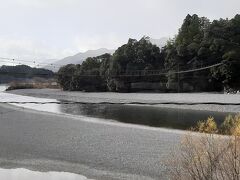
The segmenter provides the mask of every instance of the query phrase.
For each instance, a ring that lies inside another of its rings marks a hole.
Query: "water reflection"
[[[138,124],[156,127],[161,127],[179,129],[188,129],[193,126],[196,125],[197,121],[206,119],[207,117],[211,116],[215,117],[216,121],[220,123],[224,120],[225,116],[230,113],[214,112],[206,111],[188,110],[180,109],[164,108],[153,106],[146,106],[124,105],[114,105],[87,104],[82,105],[78,104],[65,105],[60,105],[60,111],[68,114],[81,115],[105,119],[114,120],[121,122],[127,123]]]
[[[11,104],[26,108],[43,111],[55,113],[63,113],[75,115],[79,115],[98,118],[114,121],[151,126],[154,127],[161,127],[179,129],[188,129],[193,126],[196,125],[197,121],[207,119],[208,116],[213,116],[216,120],[219,125],[229,113],[217,112],[204,111],[192,110],[176,109],[168,108],[163,108],[155,106],[148,106],[126,105],[122,105],[114,104],[116,105],[96,104],[35,104],[31,103],[23,104]],[[29,102],[60,102],[54,99],[39,98],[5,93],[1,92],[7,86],[0,86],[0,98],[0,102],[8,101]]]
[[[0,103],[7,102],[20,102],[18,103],[9,103],[9,104],[17,106],[24,108],[32,109],[34,110],[48,112],[56,113],[60,113],[59,109],[60,105],[58,104],[54,104],[55,103],[53,102],[58,102],[58,101],[54,99],[40,98],[33,97],[20,95],[12,94],[4,92],[6,90],[7,86],[8,85],[0,85]],[[36,104],[39,102],[45,103],[52,102],[53,104]],[[30,102],[28,103],[20,104],[23,102]]]

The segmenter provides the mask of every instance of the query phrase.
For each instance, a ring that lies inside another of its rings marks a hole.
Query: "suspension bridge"
[[[180,74],[191,73],[205,70],[221,66],[224,64],[222,63],[217,63],[209,65],[193,68],[192,68],[184,70],[175,70],[177,71],[171,70],[144,70],[130,70],[122,72],[114,73],[110,74],[111,77],[115,78],[119,78],[124,77],[122,78],[133,77],[148,77],[161,76],[175,74]],[[50,66],[54,68],[58,68],[63,67],[58,64],[52,63],[38,63],[34,60],[26,60],[11,58],[4,57],[0,57],[0,62],[5,63],[9,65],[29,65],[32,67],[39,68],[43,68],[46,66]],[[78,76],[87,77],[95,77],[100,75],[93,74],[86,72],[86,73],[78,75]],[[19,73],[11,72],[3,71],[5,72],[0,72],[0,74],[4,74],[9,75],[13,74],[16,75],[23,75],[27,73]],[[50,74],[38,73],[37,73],[33,75],[46,76]],[[72,76],[73,75],[56,73],[55,75],[57,75]]]

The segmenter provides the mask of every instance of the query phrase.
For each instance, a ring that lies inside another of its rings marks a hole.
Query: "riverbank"
[[[105,93],[96,93],[78,92],[74,92],[64,91],[57,89],[25,89],[23,90],[17,90],[9,91],[9,93],[44,98],[56,99],[66,101],[73,101],[89,103],[99,103],[103,102],[116,103],[139,103],[143,105],[149,105],[153,103],[158,104],[154,106],[170,108],[200,110],[207,111],[228,112],[232,112],[236,113],[240,112],[240,105],[228,105],[228,104],[240,103],[240,94],[228,94],[206,93],[113,93],[109,92]],[[188,105],[188,103],[197,103],[194,105]],[[160,104],[162,103],[170,103],[168,104]],[[182,102],[182,105],[177,104]],[[224,103],[226,105],[220,105]]]
[[[62,171],[80,174],[92,179],[102,179],[106,180],[115,179],[167,179],[164,164],[169,157],[169,153],[180,141],[181,136],[183,132],[174,130],[174,131],[155,128],[136,127],[131,125],[122,125],[115,123],[91,123],[79,117],[37,111],[9,105],[0,105],[0,166],[3,168],[25,168],[40,171]]]
[[[25,168],[38,171],[61,171],[80,174],[88,178],[109,180],[114,179],[167,179],[167,176],[164,164],[169,159],[170,153],[179,143],[184,131],[149,127],[108,121],[99,121],[95,118],[62,114],[57,114],[49,112],[42,112],[15,106],[4,104],[0,104],[0,167],[7,168]],[[124,102],[137,102],[146,103],[167,101],[169,100],[177,102],[197,102],[197,100],[204,100],[208,102],[212,101],[238,103],[237,95],[206,94],[189,94],[172,94],[165,94],[133,93],[129,94],[111,93],[94,93],[72,92],[64,92],[59,90],[47,89],[20,90],[10,91],[10,93],[46,98],[51,101],[52,98],[92,103],[107,102],[119,103]]]

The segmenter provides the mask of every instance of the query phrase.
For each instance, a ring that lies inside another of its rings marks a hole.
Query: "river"
[[[40,111],[44,111],[54,113],[63,114],[67,114],[79,116],[84,116],[86,120],[86,118],[96,118],[101,121],[109,121],[113,122],[115,121],[125,123],[142,125],[154,127],[160,127],[165,128],[186,130],[190,128],[195,125],[198,121],[207,119],[209,116],[213,116],[219,125],[229,113],[223,112],[219,112],[198,110],[194,110],[173,108],[167,108],[159,107],[155,105],[138,105],[106,104],[64,104],[66,103],[61,104],[61,100],[25,96],[7,93],[4,93],[3,90],[6,89],[6,86],[0,86],[0,102],[30,102],[22,104],[9,103],[13,105],[36,110]],[[47,104],[35,104],[34,102],[38,103],[39,102]]]
[[[28,177],[23,179],[49,179],[48,176],[54,174],[54,180],[62,178],[72,180],[74,176],[78,180],[89,178],[96,179],[107,179],[107,177],[112,177],[109,179],[156,179],[165,177],[166,173],[163,168],[165,160],[169,157],[169,152],[177,146],[184,131],[171,130],[171,128],[178,129],[187,129],[199,120],[204,119],[211,115],[216,117],[221,120],[227,113],[164,108],[146,105],[142,106],[137,105],[101,104],[61,104],[62,99],[39,98],[28,96],[18,95],[4,92],[0,92],[0,102],[4,103],[9,102],[30,102],[22,104],[16,103],[10,103],[18,108],[3,105],[0,108],[1,112],[0,117],[0,166],[8,169],[0,169],[0,179],[9,179],[12,177]],[[99,123],[91,123],[87,122],[95,119]],[[8,170],[9,168],[27,168],[23,169]],[[63,173],[56,173],[61,171],[74,173],[75,174]],[[139,124],[145,126],[133,126],[128,124]],[[164,128],[150,128],[146,126],[159,127],[166,127]],[[37,111],[45,111],[51,113],[42,113]],[[47,103],[45,104],[34,104],[39,102]],[[45,174],[38,171],[47,171]],[[32,169],[36,171],[30,171],[25,169]],[[32,111],[26,109],[31,109],[38,110]],[[5,86],[0,88],[4,90]]]
[[[53,172],[55,171],[47,172],[43,172],[33,171],[26,169],[22,168],[10,169],[6,169],[0,168],[0,179],[7,180],[33,180],[31,179],[40,180],[44,179],[59,180],[86,180],[88,179],[84,176],[77,174],[65,172]],[[21,102],[25,101],[30,102],[40,102],[38,101],[45,102],[54,101],[56,100],[45,99],[35,98],[16,95],[9,94],[2,92],[8,87],[7,86],[0,86],[0,102],[9,101],[16,101]],[[49,105],[50,104],[40,105],[34,104],[28,105],[30,104],[26,104],[18,105],[20,104],[10,103],[14,105],[37,110],[41,109],[41,111],[56,112],[58,112],[59,106],[55,104]]]

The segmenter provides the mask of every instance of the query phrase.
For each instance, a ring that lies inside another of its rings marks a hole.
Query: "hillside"
[[[100,49],[93,50],[89,50],[85,52],[81,52],[75,55],[66,57],[60,60],[56,61],[55,59],[54,64],[55,65],[57,66],[53,66],[49,65],[44,67],[44,68],[49,69],[53,71],[58,71],[59,67],[64,65],[71,64],[81,64],[86,58],[90,57],[94,57],[99,56],[106,53],[112,54],[116,51],[112,49],[112,50],[104,48],[100,48]],[[156,45],[161,48],[161,47],[165,46],[168,39],[167,37],[162,37],[164,38],[156,39],[150,38],[151,43]]]
[[[115,50],[111,50],[104,48],[100,48],[102,49],[93,50],[89,50],[85,52],[81,52],[75,55],[66,57],[60,60],[55,62],[54,64],[58,66],[57,67],[69,64],[81,64],[85,59],[89,57],[93,57],[101,55],[106,53],[113,54]],[[58,69],[51,66],[47,66],[43,68],[49,69],[55,71],[59,70]]]
[[[35,77],[46,78],[52,78],[54,75],[55,74],[51,71],[46,69],[40,68],[33,68],[29,66],[25,65],[11,66],[5,66],[5,65],[0,67],[0,84],[3,83],[8,83],[14,81],[20,81],[28,79],[31,79]]]

